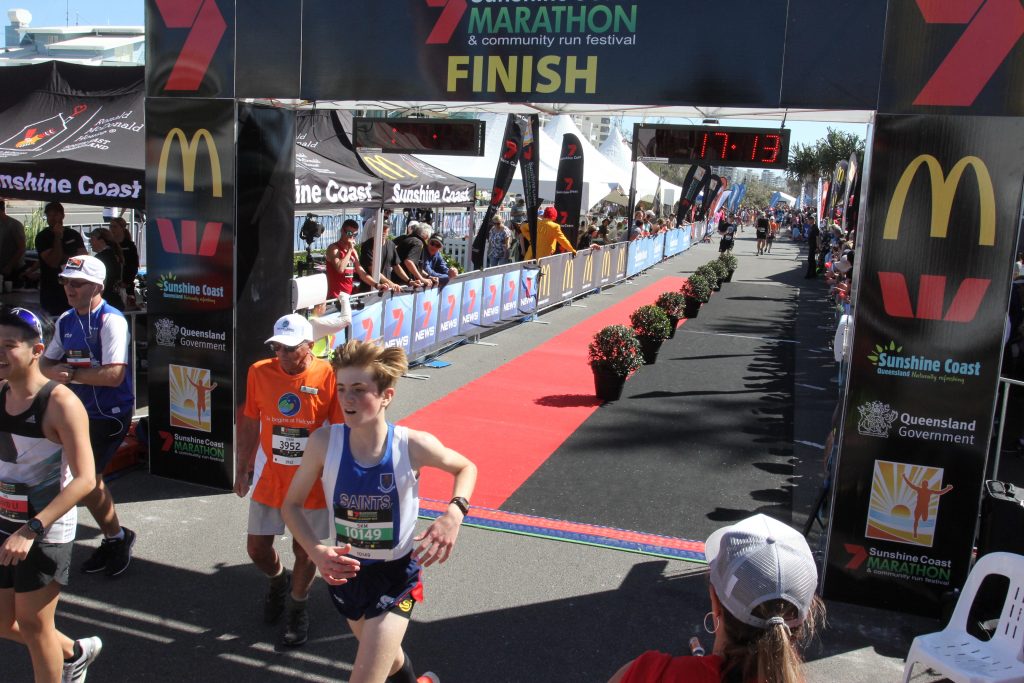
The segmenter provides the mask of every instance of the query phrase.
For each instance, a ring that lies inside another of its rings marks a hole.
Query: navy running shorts
[[[420,599],[420,565],[410,554],[397,560],[362,564],[356,577],[339,586],[328,586],[333,605],[346,619],[356,621],[362,618],[370,619],[389,611],[409,619],[415,602]]]

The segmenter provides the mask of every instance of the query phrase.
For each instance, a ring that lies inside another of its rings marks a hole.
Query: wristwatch
[[[464,516],[468,516],[469,511],[470,507],[468,500],[463,497],[453,497],[449,503],[450,505],[453,504],[460,509]]]
[[[25,525],[40,538],[45,534],[45,528],[43,524],[40,520],[36,518],[31,518]]]

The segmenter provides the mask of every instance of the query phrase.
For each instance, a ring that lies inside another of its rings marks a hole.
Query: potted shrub
[[[732,276],[738,265],[738,258],[731,253],[724,253],[719,258],[720,261],[725,264],[727,271],[726,282],[731,282]]]
[[[673,338],[675,334],[679,319],[686,317],[685,314],[685,305],[686,301],[685,297],[681,292],[663,292],[658,298],[655,305],[662,309],[668,315],[671,330],[668,338]]]
[[[594,375],[596,396],[606,402],[620,398],[624,383],[629,374],[639,368],[643,363],[642,350],[633,330],[623,325],[612,325],[604,328],[595,335],[589,346],[589,361]]]
[[[685,317],[690,318],[696,317],[699,311],[700,305],[710,300],[711,290],[711,286],[707,279],[703,277],[698,273],[694,273],[686,280],[680,290],[686,300],[685,313]]]
[[[730,272],[726,264],[720,259],[715,259],[709,263],[709,264],[715,272],[719,282],[719,286],[724,282],[729,281],[730,276]]]
[[[720,288],[720,283],[718,274],[711,262],[709,262],[700,266],[695,270],[695,274],[697,274],[704,278],[709,284],[713,291],[718,291]]]
[[[645,364],[652,364],[656,361],[657,355],[664,340],[668,338],[671,332],[671,326],[667,315],[662,309],[655,305],[645,305],[634,311],[629,318],[633,329],[636,334],[642,350]]]

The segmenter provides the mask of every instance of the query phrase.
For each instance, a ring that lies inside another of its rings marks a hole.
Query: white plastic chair
[[[908,683],[916,663],[923,664],[957,683],[1024,683],[1024,580],[1024,556],[1003,552],[994,552],[980,558],[968,576],[949,623],[943,630],[915,638],[908,654],[904,671],[903,683]],[[996,633],[990,641],[981,641],[966,632],[968,616],[980,585],[985,577],[992,574],[1004,575],[1009,579],[1009,587],[1002,609]]]

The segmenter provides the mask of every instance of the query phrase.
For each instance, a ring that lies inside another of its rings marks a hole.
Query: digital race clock
[[[383,152],[423,154],[482,156],[484,148],[485,126],[484,121],[468,119],[402,118],[371,118],[355,117],[353,124],[353,144],[358,148],[378,149]]]
[[[650,124],[634,124],[633,160],[678,164],[702,163],[713,166],[764,168],[783,170],[787,167],[790,130],[782,129],[729,128],[720,126],[705,126]]]

